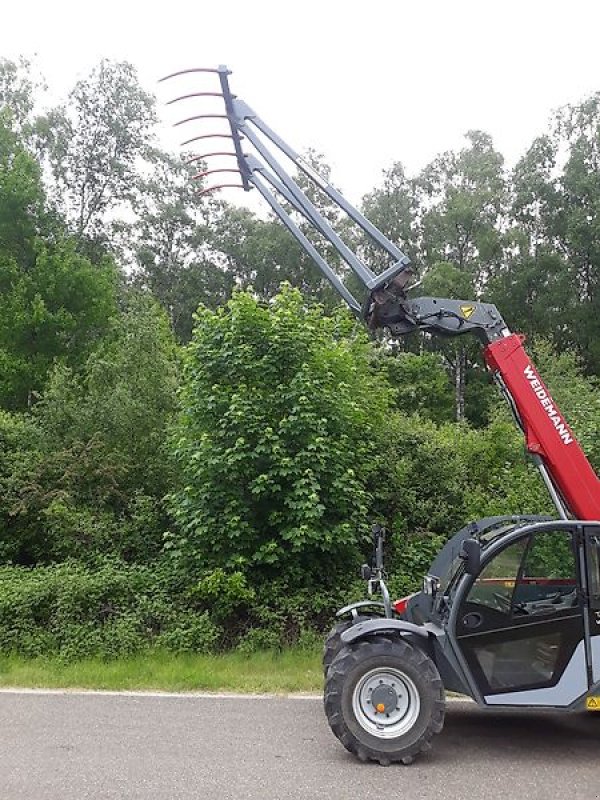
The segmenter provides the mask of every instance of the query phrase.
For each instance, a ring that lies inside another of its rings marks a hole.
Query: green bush
[[[307,307],[299,292],[285,287],[270,305],[263,305],[247,293],[237,293],[224,310],[199,310],[193,339],[186,353],[182,395],[183,411],[177,430],[175,452],[185,486],[170,498],[179,533],[173,547],[188,559],[189,569],[220,568],[244,572],[251,587],[284,573],[288,588],[321,587],[325,581],[344,574],[360,559],[360,546],[370,503],[365,481],[372,470],[374,442],[383,429],[390,394],[385,384],[376,380],[370,365],[370,348],[363,331],[353,333],[353,322],[344,314],[327,318],[320,307]]]
[[[85,560],[97,554],[113,554],[128,561],[147,562],[159,556],[168,519],[162,498],[174,482],[173,467],[167,452],[167,431],[175,412],[178,357],[165,315],[151,299],[131,296],[121,316],[111,322],[109,333],[78,373],[57,364],[50,378],[45,394],[29,415],[0,415],[0,559],[28,565],[75,558]]]
[[[222,638],[222,633],[218,626],[212,621],[210,614],[206,611],[200,613],[189,611],[184,611],[179,613],[171,626],[157,637],[156,641],[157,645],[173,652],[182,653],[190,652],[209,653],[214,651]]]
[[[444,541],[470,520],[493,514],[553,511],[538,474],[525,456],[522,438],[500,401],[490,409],[490,423],[482,428],[435,421],[427,409],[408,415],[394,406],[394,392],[367,340],[346,315],[324,317],[320,309],[307,307],[297,292],[287,289],[267,307],[247,294],[237,294],[224,311],[199,311],[194,338],[186,354],[181,414],[172,441],[176,465],[165,463],[165,445],[174,402],[172,391],[176,366],[161,316],[151,304],[132,311],[116,353],[107,343],[80,375],[58,368],[45,399],[31,415],[0,412],[0,558],[29,566],[0,567],[0,651],[32,656],[55,654],[66,661],[91,656],[119,658],[154,646],[181,653],[234,648],[246,653],[298,644],[312,649],[340,606],[365,595],[357,570],[370,553],[369,521],[377,519],[392,529],[387,556],[391,592],[398,597],[416,590]],[[554,357],[542,343],[539,356],[550,386],[596,464],[600,414],[595,382],[585,378],[571,356]],[[149,357],[134,369],[137,352],[148,346],[165,374],[152,379]],[[170,488],[170,521],[160,491]],[[423,381],[439,381],[434,362]],[[405,367],[416,370],[419,357],[410,357]],[[151,420],[141,427],[145,403]],[[143,477],[144,463],[150,467],[148,482]]]
[[[171,595],[167,589],[162,571],[138,565],[133,566],[112,560],[100,560],[93,569],[74,562],[34,568],[14,567],[0,567],[0,651],[32,656],[55,654],[69,660],[93,656],[115,658],[134,653],[150,646],[159,646],[179,652],[187,651],[206,652],[213,650],[221,638],[221,630],[211,620],[207,611],[197,611],[186,606],[184,598]]]

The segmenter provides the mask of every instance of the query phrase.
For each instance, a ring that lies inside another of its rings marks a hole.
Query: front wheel
[[[363,760],[374,760],[385,766],[393,762],[411,763],[417,755],[430,749],[433,736],[442,730],[445,712],[445,701],[443,685],[435,664],[426,654],[400,639],[376,636],[341,650],[334,659],[328,672],[325,688],[325,711],[332,731],[347,749]]]

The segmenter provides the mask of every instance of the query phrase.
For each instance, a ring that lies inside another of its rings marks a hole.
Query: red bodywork
[[[513,334],[486,345],[483,356],[491,371],[500,375],[513,399],[523,425],[528,452],[540,456],[570,510],[577,518],[585,520],[600,520],[600,481],[580,446],[523,347],[524,337]]]

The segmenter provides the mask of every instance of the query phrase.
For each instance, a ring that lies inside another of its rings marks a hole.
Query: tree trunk
[[[456,355],[455,364],[455,418],[458,423],[465,420],[465,396],[466,362],[466,352],[463,348],[459,348]]]

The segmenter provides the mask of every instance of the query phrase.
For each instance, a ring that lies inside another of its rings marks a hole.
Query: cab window
[[[484,568],[472,586],[467,599],[467,603],[484,606],[506,614],[510,613],[513,594],[528,540],[524,539],[511,545],[502,551],[488,564]]]
[[[527,550],[522,570],[518,580],[512,600],[513,612],[515,616],[522,615],[532,616],[568,613],[579,606],[577,571],[577,566],[571,533],[567,531],[549,531],[536,534]]]

